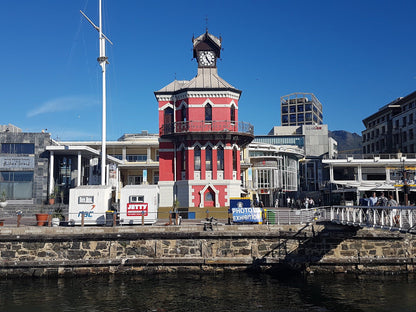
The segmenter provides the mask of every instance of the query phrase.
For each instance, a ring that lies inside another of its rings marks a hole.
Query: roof
[[[183,80],[181,81],[175,80],[154,93],[164,92],[162,93],[175,93],[176,91],[188,89],[233,89],[241,93],[240,91],[220,77],[217,72],[217,68],[198,68],[198,74],[193,79],[189,81]]]

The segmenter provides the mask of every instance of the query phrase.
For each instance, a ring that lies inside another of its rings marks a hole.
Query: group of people
[[[313,198],[304,197],[306,198],[304,200],[298,199],[295,200],[295,198],[287,197],[286,201],[287,205],[287,207],[292,208],[312,208],[315,206],[315,202]],[[277,207],[278,203],[278,202],[276,199],[275,207]]]
[[[371,197],[367,197],[366,193],[363,196],[360,200],[359,205],[362,206],[389,206],[393,207],[398,206],[398,202],[394,199],[392,195],[389,195],[388,199],[387,197],[386,199],[384,192],[381,192],[380,196],[378,197],[377,198],[376,192],[373,192]]]

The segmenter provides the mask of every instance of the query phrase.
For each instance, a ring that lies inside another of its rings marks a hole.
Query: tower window
[[[222,146],[219,146],[217,150],[217,170],[224,170],[224,150]]]
[[[205,107],[205,121],[210,121],[208,122],[212,121],[212,106],[209,104],[208,103]]]
[[[208,146],[205,151],[205,159],[206,170],[210,171],[211,169],[212,171],[212,148]]]
[[[196,146],[194,150],[194,170],[196,171],[200,171],[201,169],[201,150],[199,146]]]
[[[231,122],[235,122],[235,108],[236,107],[232,106],[230,112],[230,116]]]
[[[237,150],[235,147],[233,150],[233,171],[237,171],[237,163],[238,159],[237,154]]]

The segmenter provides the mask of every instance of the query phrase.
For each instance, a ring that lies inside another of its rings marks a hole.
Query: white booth
[[[70,190],[69,195],[69,214],[68,219],[70,223],[77,225],[81,225],[82,217],[84,214],[84,225],[106,225],[106,212],[111,208],[112,192],[112,187],[103,185],[85,185],[83,186],[79,186]]]
[[[154,224],[157,220],[157,216],[159,201],[159,189],[157,185],[127,185],[120,190],[120,224],[142,224],[142,220],[146,224]]]

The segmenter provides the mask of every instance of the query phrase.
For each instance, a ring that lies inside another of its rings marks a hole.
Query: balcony
[[[175,137],[183,139],[184,136],[196,139],[204,137],[215,137],[219,139],[230,139],[230,136],[244,145],[250,143],[254,137],[254,127],[249,123],[240,121],[236,122],[227,120],[225,121],[181,121],[164,125],[159,130],[160,137]]]

